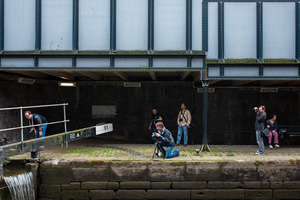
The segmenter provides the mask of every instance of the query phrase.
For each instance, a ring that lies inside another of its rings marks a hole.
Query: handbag
[[[262,135],[263,135],[267,137],[270,135],[269,129],[267,128],[265,128],[261,131]]]

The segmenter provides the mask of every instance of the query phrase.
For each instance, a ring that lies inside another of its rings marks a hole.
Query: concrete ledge
[[[69,199],[76,200],[89,200],[89,194],[88,190],[76,190],[72,191],[62,191],[62,199],[65,200],[71,200]]]
[[[244,183],[240,182],[234,182],[218,181],[209,181],[208,184],[208,188],[211,189],[243,189],[244,187]]]
[[[171,187],[171,182],[151,182],[151,189],[170,189]]]
[[[249,190],[251,189],[246,189],[245,191],[245,195],[246,199],[272,199],[272,190],[270,189],[257,189]]]
[[[59,185],[41,185],[39,191],[39,197],[47,198],[60,199],[61,197],[61,186]]]
[[[76,182],[74,183],[66,184],[62,184],[61,187],[63,191],[66,190],[79,190],[80,188],[80,182]]]

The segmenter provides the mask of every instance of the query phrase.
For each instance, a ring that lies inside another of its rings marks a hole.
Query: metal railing
[[[11,128],[0,129],[0,132],[15,130],[21,129],[21,139],[22,147],[23,149],[24,135],[24,129],[27,128],[35,127],[37,126],[53,124],[64,123],[64,129],[66,134],[67,132],[67,122],[71,121],[69,120],[67,120],[66,117],[66,106],[69,104],[67,103],[64,103],[60,104],[51,104],[47,105],[29,106],[25,106],[6,108],[0,108],[0,111],[16,110],[20,110],[20,118],[21,124],[19,127],[15,127]],[[64,120],[51,122],[46,123],[42,124],[30,125],[24,126],[23,123],[23,110],[26,109],[36,108],[53,107],[57,107],[62,105],[63,109]]]

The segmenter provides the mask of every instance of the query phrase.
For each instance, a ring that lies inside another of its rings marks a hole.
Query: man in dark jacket
[[[155,133],[155,137],[156,136],[158,141],[157,145],[159,150],[160,150],[165,158],[171,158],[179,155],[179,150],[177,149],[173,151],[175,144],[174,140],[170,131],[165,128],[163,122],[157,122],[155,125],[158,132],[159,133]],[[165,146],[166,146],[166,150],[162,147]]]
[[[33,129],[35,134],[35,138],[37,138],[44,137],[46,132],[47,126],[48,121],[47,120],[44,116],[38,114],[34,114],[30,112],[32,111],[26,111],[24,115],[29,120],[29,124],[32,125],[43,124],[45,125],[38,126],[34,126]]]
[[[255,107],[253,109],[255,113],[256,117],[255,126],[256,134],[256,138],[259,148],[259,150],[254,154],[259,155],[263,155],[265,152],[263,138],[261,132],[265,127],[266,114],[265,110],[265,106],[261,105],[259,108]]]

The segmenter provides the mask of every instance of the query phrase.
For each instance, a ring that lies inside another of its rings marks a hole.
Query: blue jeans
[[[45,137],[46,129],[47,129],[47,125],[43,125],[42,127],[42,131],[43,135],[41,137],[39,134],[39,129],[40,128],[36,127],[35,128],[37,132],[37,134],[35,134],[35,138],[38,138]]]
[[[264,154],[265,152],[263,138],[261,135],[261,131],[256,131],[256,139],[258,144],[259,150],[259,152],[260,154]]]
[[[185,124],[185,126],[180,126],[179,124],[178,129],[177,141],[176,144],[180,144],[182,133],[183,131],[184,135],[184,144],[187,144],[188,142],[188,128]]]
[[[159,141],[158,144],[158,148],[162,153],[165,158],[171,158],[177,156],[179,154],[179,150],[177,149],[173,151],[173,148],[175,147],[171,146],[166,146],[166,150],[163,148],[162,141]]]

